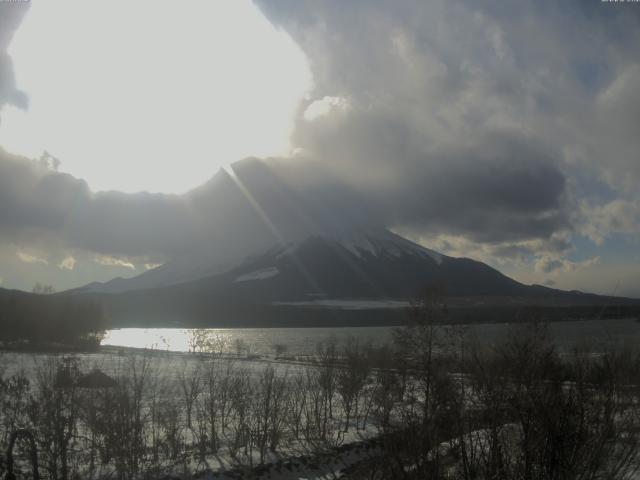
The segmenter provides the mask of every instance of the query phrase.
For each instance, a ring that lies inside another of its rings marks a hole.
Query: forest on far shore
[[[61,344],[68,347],[96,349],[105,329],[105,319],[102,307],[95,301],[72,296],[68,294],[47,294],[48,292],[29,293],[20,291],[0,289],[0,340],[4,347],[25,348],[36,348]]]

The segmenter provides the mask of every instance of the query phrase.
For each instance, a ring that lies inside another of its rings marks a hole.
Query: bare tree
[[[337,371],[337,391],[342,401],[342,405],[344,416],[344,432],[348,431],[352,415],[355,415],[357,428],[358,422],[358,409],[360,397],[371,371],[370,351],[370,347],[362,345],[354,339],[346,341],[343,348],[342,355],[344,362],[344,366]]]
[[[194,404],[202,391],[201,376],[200,371],[201,367],[201,363],[196,363],[195,366],[189,367],[188,363],[184,361],[183,367],[180,373],[180,385],[185,405],[187,428],[192,430],[192,414]]]
[[[29,414],[31,422],[36,428],[36,437],[39,448],[44,454],[44,465],[50,477],[54,479],[68,480],[72,461],[71,453],[77,440],[77,425],[79,409],[77,382],[79,374],[78,361],[77,357],[50,357],[36,367],[36,391],[29,407]]]
[[[269,366],[262,370],[259,376],[252,403],[252,435],[259,454],[260,464],[265,462],[267,450],[275,451],[278,447],[283,434],[286,412],[287,381],[285,376],[279,376],[273,367]]]

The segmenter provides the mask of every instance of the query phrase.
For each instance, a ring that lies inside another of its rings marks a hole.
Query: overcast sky
[[[229,259],[283,236],[300,235],[304,225],[383,225],[441,253],[483,260],[521,281],[640,298],[640,4],[583,1],[403,0],[208,2],[142,2],[131,10],[116,2],[96,2],[100,16],[69,0],[30,2],[0,3],[0,235],[0,287],[29,289],[38,280],[62,289],[119,276],[131,276],[177,256],[218,249]],[[109,18],[108,28],[97,27],[103,18]],[[255,158],[229,166],[247,155]],[[54,155],[40,159],[43,149]]]

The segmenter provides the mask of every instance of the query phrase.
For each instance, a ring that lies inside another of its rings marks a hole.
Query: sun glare
[[[181,193],[204,182],[221,166],[250,155],[262,156],[285,154],[289,149],[289,139],[298,102],[310,88],[311,78],[305,55],[286,34],[275,29],[249,0],[171,2],[152,0],[129,2],[113,2],[78,0],[35,1],[11,44],[17,83],[28,95],[30,104],[27,112],[8,106],[2,112],[1,145],[11,151],[37,157],[45,150],[62,160],[61,169],[87,181],[93,190],[154,191]]]

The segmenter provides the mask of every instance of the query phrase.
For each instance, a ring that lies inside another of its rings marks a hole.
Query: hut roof
[[[100,370],[98,369],[94,369],[88,373],[84,374],[80,376],[77,382],[77,387],[84,388],[112,388],[116,386],[117,382],[112,378]]]

